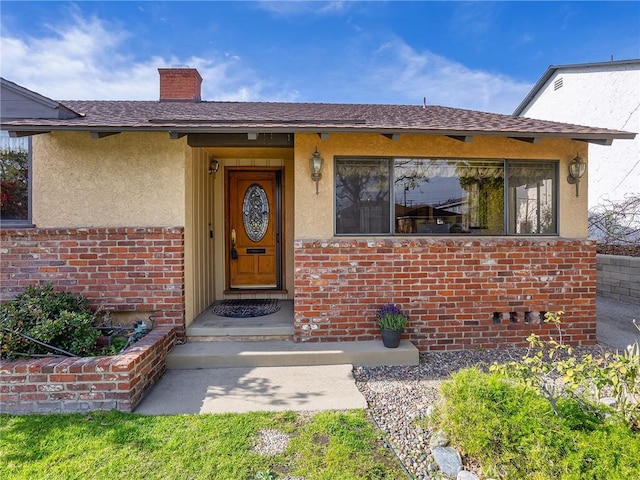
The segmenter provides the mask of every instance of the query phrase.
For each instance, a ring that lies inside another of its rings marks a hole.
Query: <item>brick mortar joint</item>
[[[330,239],[298,239],[294,241],[295,250],[304,249],[329,249],[356,248],[372,249],[379,248],[419,248],[425,246],[438,246],[458,248],[484,248],[511,246],[556,248],[569,244],[573,244],[595,249],[596,244],[594,240],[586,239],[560,238],[555,237],[531,238],[497,237],[488,237],[460,238],[456,237],[446,238],[441,237],[437,238],[431,237],[405,239],[407,238],[382,238],[374,240],[367,239],[334,237]]]
[[[42,235],[54,236],[73,235],[94,235],[105,234],[110,235],[163,234],[167,234],[172,235],[184,233],[184,227],[179,226],[169,227],[157,227],[152,226],[148,227],[89,227],[67,228],[55,228],[45,227],[41,228],[37,227],[31,228],[0,228],[0,235],[3,237],[28,237]]]

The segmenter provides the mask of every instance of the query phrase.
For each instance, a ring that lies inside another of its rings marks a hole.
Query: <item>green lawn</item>
[[[5,480],[74,479],[201,479],[250,480],[283,478],[287,475],[303,477],[307,480],[318,479],[400,479],[404,473],[395,458],[382,447],[375,430],[361,409],[345,412],[324,412],[311,416],[292,412],[204,415],[146,416],[113,412],[61,415],[0,416],[0,478]],[[264,455],[254,452],[262,429],[276,429],[291,436],[287,449],[281,454]]]

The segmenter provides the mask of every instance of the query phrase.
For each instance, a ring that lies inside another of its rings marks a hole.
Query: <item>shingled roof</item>
[[[212,101],[190,102],[160,101],[59,101],[62,105],[79,114],[75,119],[41,119],[27,118],[1,122],[0,128],[15,132],[32,133],[61,130],[106,132],[141,131],[168,131],[180,134],[193,133],[232,133],[253,132],[268,133],[315,132],[320,133],[343,132],[368,132],[385,134],[406,133],[467,136],[484,135],[531,138],[536,137],[561,137],[600,143],[609,143],[614,139],[635,138],[633,133],[609,129],[583,126],[454,108],[430,105],[418,106],[398,105],[305,103],[259,102],[218,102]]]

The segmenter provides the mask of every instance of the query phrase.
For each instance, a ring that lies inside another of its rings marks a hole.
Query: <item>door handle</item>
[[[232,259],[236,259],[239,257],[238,256],[236,248],[236,233],[235,229],[231,229],[231,257]]]

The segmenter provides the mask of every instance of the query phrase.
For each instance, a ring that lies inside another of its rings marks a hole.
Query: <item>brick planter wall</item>
[[[380,339],[380,334],[375,322],[375,311],[382,303],[395,302],[410,316],[410,324],[404,335],[422,351],[526,346],[525,338],[532,332],[547,334],[553,329],[547,324],[540,324],[541,312],[564,310],[564,339],[573,345],[593,345],[596,339],[596,262],[595,243],[585,240],[518,238],[448,239],[427,238],[423,239],[389,239],[371,240],[335,239],[328,241],[296,240],[294,253],[295,273],[295,314],[294,337],[297,341],[339,341]]]
[[[597,257],[597,270],[598,274],[597,283],[597,290],[598,294],[604,297],[611,298],[627,303],[640,304],[640,257],[598,254]]]
[[[156,325],[176,326],[184,332],[184,251],[183,228],[89,228],[67,229],[0,229],[0,300],[8,300],[24,290],[25,286],[43,282],[51,282],[56,288],[68,290],[81,294],[88,298],[93,308],[101,307],[117,311],[153,312]]]
[[[160,327],[155,329],[118,356],[71,358],[50,357],[39,359],[12,361],[0,361],[0,412],[13,414],[80,412],[94,410],[117,410],[130,413],[142,399],[150,387],[156,383],[165,371],[166,365],[165,358],[173,347],[176,339],[176,329],[169,327]]]

